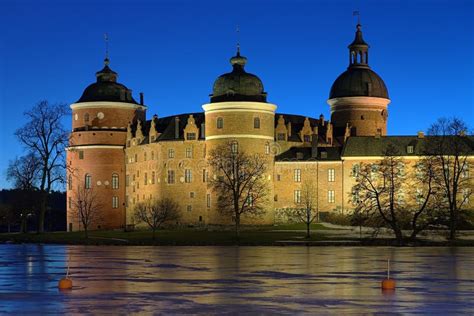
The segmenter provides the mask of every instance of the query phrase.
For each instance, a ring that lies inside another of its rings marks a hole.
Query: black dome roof
[[[121,102],[138,104],[137,103],[132,96],[132,91],[122,84],[116,82],[118,74],[109,68],[108,63],[110,62],[106,58],[104,68],[100,71],[96,73],[97,82],[90,85],[85,89],[80,99],[76,103],[84,102],[103,101]]]
[[[389,97],[387,87],[381,77],[369,68],[357,67],[351,67],[343,73],[336,79],[331,88],[329,99],[341,97],[364,96],[379,97],[388,99]]]
[[[266,102],[266,92],[265,94],[262,81],[255,75],[246,72],[244,69],[247,59],[239,54],[239,50],[236,56],[232,57],[230,61],[233,67],[233,71],[222,75],[217,78],[213,86],[213,92],[211,95],[211,103],[234,101],[245,101]]]

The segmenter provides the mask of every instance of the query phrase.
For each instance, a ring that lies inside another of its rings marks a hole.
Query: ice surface
[[[31,314],[172,314],[326,314],[410,314],[415,313],[438,314],[474,314],[474,248],[309,247],[181,247],[81,246],[39,245],[0,245],[0,313]],[[380,283],[386,275],[386,259],[391,258],[392,276],[397,280],[397,290],[391,294],[381,293]],[[72,291],[61,292],[57,288],[57,281],[65,275],[68,260],[74,286]]]

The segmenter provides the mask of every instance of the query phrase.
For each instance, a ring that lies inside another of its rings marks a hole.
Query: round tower
[[[267,102],[262,81],[255,75],[245,72],[245,66],[248,58],[240,55],[239,47],[235,56],[230,59],[232,71],[219,76],[213,86],[213,92],[210,96],[210,103],[202,105],[205,112],[205,128],[206,150],[208,152],[220,144],[234,143],[236,150],[251,154],[260,154],[268,160],[268,166],[269,196],[268,194],[269,205],[273,203],[273,189],[272,182],[274,157],[271,150],[274,144],[274,125],[276,105]],[[217,209],[213,209],[213,213],[209,216],[211,222],[219,222]],[[267,221],[272,217],[269,211],[263,220]],[[216,196],[212,200],[217,201]],[[268,210],[274,209],[269,206]]]
[[[72,110],[72,127],[67,154],[68,167],[67,172],[67,222],[68,231],[84,230],[82,218],[89,222],[88,230],[122,228],[125,221],[125,162],[124,147],[126,143],[127,131],[127,125],[137,119],[144,120],[146,108],[143,104],[139,104],[132,98],[132,91],[122,84],[117,82],[118,74],[109,68],[109,60],[107,57],[104,61],[104,68],[96,73],[97,81],[86,88],[78,101],[70,106]],[[88,205],[95,209],[91,212],[87,212]]]
[[[364,40],[362,36],[361,25],[357,23],[357,28],[354,41],[348,46],[349,50],[349,66],[347,70],[338,77],[332,85],[329,98],[327,102],[330,106],[331,118],[337,136],[342,136],[346,127],[349,127],[351,136],[365,136],[386,135],[386,130],[388,114],[387,106],[390,102],[387,89],[381,77],[374,72],[369,66],[368,62],[369,58],[369,46]]]

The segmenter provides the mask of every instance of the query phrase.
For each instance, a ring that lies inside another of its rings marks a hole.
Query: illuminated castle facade
[[[243,218],[242,223],[271,224],[280,221],[279,209],[296,206],[301,202],[302,184],[307,180],[315,182],[317,211],[349,212],[355,207],[350,196],[360,162],[381,159],[382,148],[389,143],[395,144],[406,160],[418,160],[423,135],[397,137],[386,136],[389,98],[388,91],[383,81],[369,66],[369,45],[363,40],[361,26],[357,25],[355,39],[349,46],[349,67],[334,81],[328,102],[332,116],[327,121],[322,115],[316,118],[277,112],[277,105],[268,102],[261,79],[245,70],[247,59],[238,52],[230,60],[232,71],[221,76],[215,81],[209,103],[202,106],[204,112],[179,114],[167,117],[146,117],[147,106],[143,102],[143,95],[136,101],[127,87],[117,82],[118,74],[111,70],[107,58],[104,68],[96,74],[97,81],[86,88],[80,99],[72,105],[72,130],[67,158],[70,168],[68,175],[68,231],[81,230],[80,216],[72,205],[81,188],[92,189],[100,200],[101,214],[92,225],[92,229],[123,228],[134,224],[133,209],[137,203],[151,199],[169,197],[179,203],[182,216],[180,222],[184,224],[229,224],[231,219],[222,217],[216,207],[217,198],[207,182],[213,175],[206,162],[207,153],[218,144],[236,142],[240,151],[263,154],[268,162],[269,199],[266,207],[267,213],[261,218]]]

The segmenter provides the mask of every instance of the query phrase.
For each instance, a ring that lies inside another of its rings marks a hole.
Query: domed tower
[[[67,173],[67,213],[68,231],[75,231],[84,229],[80,218],[88,215],[81,214],[77,209],[82,208],[93,200],[98,210],[90,214],[90,223],[88,229],[104,229],[119,228],[124,225],[125,215],[125,166],[124,147],[126,143],[127,125],[137,119],[144,120],[146,108],[141,97],[140,105],[132,98],[132,91],[122,84],[117,82],[118,74],[109,68],[109,61],[107,57],[104,61],[104,68],[96,73],[97,81],[86,88],[78,101],[70,106],[72,110],[72,128],[67,155],[68,168]]]
[[[211,150],[220,144],[233,142],[237,145],[237,150],[252,154],[257,153],[263,155],[268,159],[268,180],[272,177],[272,169],[274,158],[270,150],[274,142],[274,121],[276,106],[267,102],[262,81],[255,75],[245,72],[245,66],[248,59],[240,55],[239,46],[236,55],[229,60],[233,70],[218,77],[213,86],[213,92],[210,96],[210,103],[203,105],[205,113],[205,129],[206,151]],[[217,222],[217,210],[214,210],[214,217],[210,213],[210,222]],[[273,201],[271,192],[268,196],[269,202]],[[271,182],[269,180],[269,186],[272,192]]]
[[[364,40],[362,36],[361,25],[357,23],[357,28],[354,41],[348,46],[349,50],[349,68],[339,76],[332,85],[328,101],[331,111],[331,121],[334,125],[335,132],[341,137],[344,133],[346,126],[350,126],[351,136],[365,136],[386,135],[386,130],[388,113],[387,107],[390,102],[387,89],[382,79],[370,68],[368,63],[369,57],[369,46]]]

